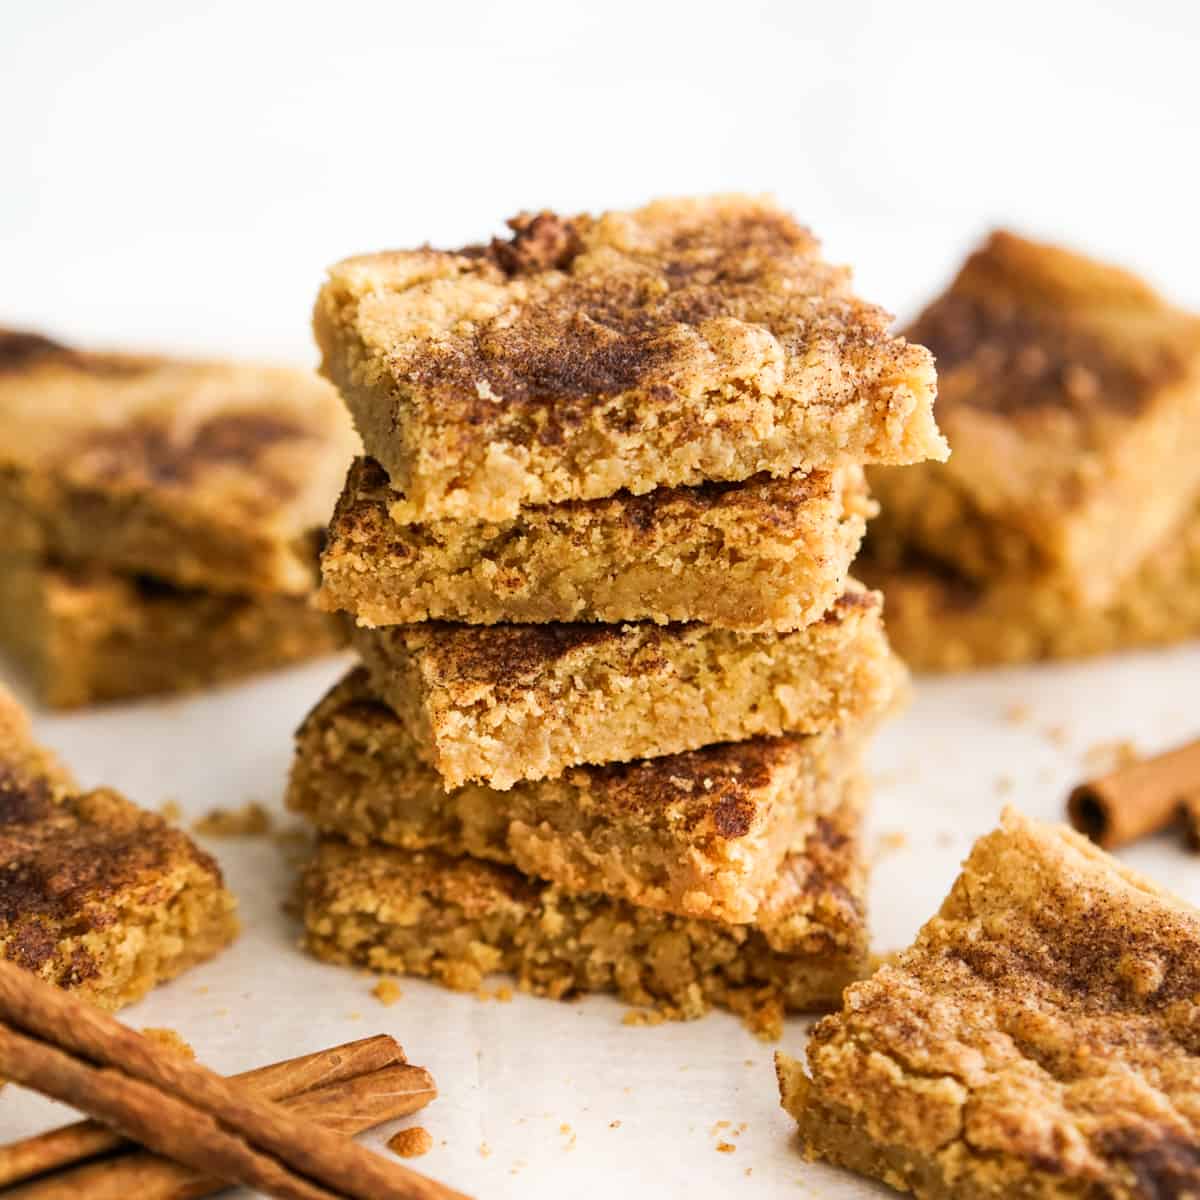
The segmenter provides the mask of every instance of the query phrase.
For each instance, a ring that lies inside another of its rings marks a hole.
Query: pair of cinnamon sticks
[[[1191,848],[1200,850],[1200,739],[1169,752],[1124,766],[1104,776],[1081,784],[1072,791],[1068,803],[1068,814],[1073,826],[1105,849],[1117,848],[1183,821]]]
[[[358,1146],[350,1137],[376,1124],[417,1111],[437,1095],[428,1073],[407,1063],[401,1048],[389,1037],[370,1038],[226,1079],[126,1026],[91,1005],[13,965],[0,960],[0,1076],[64,1102],[95,1118],[0,1149],[0,1187],[15,1200],[57,1200],[86,1195],[91,1200],[172,1200],[209,1195],[229,1185],[244,1184],[287,1200],[466,1200],[461,1194]]]

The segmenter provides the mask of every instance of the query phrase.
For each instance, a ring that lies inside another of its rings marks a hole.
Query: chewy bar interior
[[[333,519],[322,561],[321,604],[329,610],[345,610],[366,626],[386,626],[434,619],[469,623],[548,622],[699,621],[726,628],[791,630],[816,620],[842,594],[871,509],[859,467],[778,477],[760,476],[741,483],[655,489],[649,493],[526,507],[507,520],[440,519],[405,525],[391,518],[396,495],[380,465],[366,458],[355,463]]]
[[[836,1003],[845,985],[862,974],[867,961],[860,791],[853,780],[835,811],[818,820],[802,849],[787,858],[753,925],[671,915],[605,896],[573,894],[504,866],[473,859],[375,846],[355,847],[336,839],[323,839],[301,882],[307,946],[320,959],[431,978],[458,990],[475,991],[492,972],[513,974],[522,989],[557,999],[595,990],[616,992],[626,1003],[653,1007],[674,1018],[698,1017],[716,1004],[737,1011],[762,1032],[778,1036],[782,1012],[824,1009]]]
[[[676,753],[713,743],[788,732],[815,733],[881,712],[894,698],[902,673],[884,637],[879,596],[854,584],[819,621],[789,634],[748,634],[701,625],[452,625],[432,623],[353,631],[352,639],[370,673],[374,689],[405,721],[419,750],[451,788],[476,779],[503,790],[522,779],[553,778],[575,764],[617,762]]]
[[[1194,506],[1183,523],[1124,580],[1105,604],[1081,609],[1074,598],[1053,582],[1032,583],[1018,579],[980,583],[911,548],[902,551],[899,562],[866,552],[854,567],[865,582],[885,593],[888,637],[897,654],[916,671],[959,671],[999,664],[1082,657],[1182,641],[1200,635],[1200,506]]]
[[[225,889],[218,866],[183,833],[109,789],[81,791],[50,753],[33,742],[25,715],[10,696],[0,688],[0,956],[111,1009],[132,1002],[156,985],[220,951],[238,932],[233,899]]]
[[[1064,827],[1040,825],[1008,809],[999,829],[977,842],[944,904],[906,952],[846,992],[843,1010],[817,1024],[808,1045],[807,1067],[781,1054],[778,1063],[784,1108],[796,1119],[807,1154],[874,1177],[926,1200],[954,1197],[1186,1197],[1200,1193],[1200,1065],[1195,1032],[1200,1021],[1200,913]]]
[[[906,331],[936,356],[939,378],[938,418],[955,452],[947,463],[868,471],[882,513],[871,531],[880,543],[920,550],[984,586],[1011,577],[1039,587],[1049,582],[1073,598],[1080,610],[1110,603],[1120,586],[1182,521],[1200,497],[1200,464],[1195,431],[1200,424],[1200,317],[1171,306],[1134,275],[1073,253],[999,232],[969,258],[952,285]]]
[[[436,771],[423,761],[409,732],[388,706],[375,699],[361,668],[332,689],[300,727],[288,793],[288,807],[305,815],[319,831],[362,845],[374,841],[410,850],[431,850],[515,865],[523,873],[559,884],[568,893],[604,893],[650,908],[735,922],[753,921],[786,854],[801,848],[817,822],[837,807],[846,778],[856,767],[868,722],[810,737],[756,738],[651,760],[572,768],[557,779],[523,782],[502,793],[474,783],[448,793]]]
[[[239,594],[175,588],[147,578],[110,572],[98,567],[46,565],[35,559],[0,559],[0,642],[23,670],[42,700],[56,709],[198,689],[329,653],[344,645],[344,631],[334,619],[311,608],[305,596]]]
[[[948,453],[932,415],[936,376],[929,351],[888,333],[889,315],[853,295],[847,270],[825,264],[811,234],[766,200],[727,198],[661,201],[632,212],[564,218],[548,213],[514,219],[512,238],[454,251],[396,251],[351,258],[333,267],[315,305],[314,327],[326,374],[345,397],[368,454],[382,465],[398,493],[394,518],[424,521],[441,517],[508,520],[524,506],[771,474],[875,463],[908,463]]]
[[[110,570],[148,575],[183,586],[235,592],[305,594],[316,584],[314,536],[326,524],[357,442],[335,392],[308,371],[79,351],[34,334],[0,331],[0,420],[5,433],[0,452],[0,510],[20,531],[6,552],[36,554],[49,559],[101,563]]]

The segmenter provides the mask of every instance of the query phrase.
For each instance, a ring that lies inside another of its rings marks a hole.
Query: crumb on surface
[[[638,1009],[631,1009],[622,1016],[622,1024],[631,1027],[653,1027],[661,1024],[667,1019],[667,1015],[660,1010]]]
[[[905,849],[909,843],[909,837],[906,832],[899,830],[883,831],[877,836],[873,858],[877,862],[889,855]]]
[[[382,1005],[390,1007],[400,1000],[403,993],[395,980],[389,979],[381,979],[371,990],[372,994]]]
[[[258,802],[252,801],[237,809],[214,808],[192,824],[192,832],[204,836],[223,837],[264,836],[272,831],[272,816],[265,807]]]
[[[1128,739],[1110,739],[1095,743],[1086,749],[1083,756],[1083,762],[1088,769],[1096,773],[1105,773],[1117,770],[1139,761],[1140,755],[1134,743]]]
[[[1053,744],[1060,747],[1068,744],[1069,740],[1069,732],[1065,726],[1061,724],[1054,724],[1046,727],[1043,731],[1046,738]]]
[[[727,1154],[735,1152],[736,1146],[732,1143],[724,1141],[717,1142],[716,1148],[717,1152]]]
[[[483,1158],[487,1158],[491,1156],[492,1150],[487,1142],[481,1142],[478,1148],[479,1155]]]
[[[997,795],[1004,796],[1011,794],[1015,787],[1015,783],[1012,776],[1005,774],[997,777],[994,784],[995,791]]]
[[[387,1142],[388,1148],[402,1158],[413,1158],[422,1156],[430,1151],[433,1145],[433,1139],[427,1130],[422,1126],[415,1126],[398,1131]]]
[[[621,1119],[617,1119],[609,1122],[609,1129],[615,1129],[620,1128],[621,1124]]]
[[[174,1029],[167,1027],[144,1027],[141,1032],[146,1037],[152,1041],[159,1047],[181,1055],[190,1060],[194,1060],[196,1056],[193,1047]]]
[[[1014,701],[1005,708],[1003,715],[1005,720],[1012,724],[1022,724],[1028,721],[1032,714],[1031,706],[1026,701]]]

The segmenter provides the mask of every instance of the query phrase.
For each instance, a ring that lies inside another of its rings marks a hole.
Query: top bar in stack
[[[853,296],[847,271],[822,262],[813,236],[769,202],[731,197],[657,202],[635,212],[561,218],[548,213],[513,220],[514,238],[456,251],[400,251],[353,258],[334,267],[317,301],[314,325],[326,372],[346,398],[368,453],[382,465],[398,493],[392,519],[422,522],[447,517],[499,521],[514,518],[521,507],[678,486],[872,463],[907,463],[947,454],[932,415],[935,381],[930,353],[888,333],[888,315]]]
[[[874,552],[888,563],[916,550],[944,562],[967,579],[988,586],[1001,579],[1070,597],[1080,608],[1110,603],[1121,585],[1164,542],[1191,512],[1200,490],[1200,317],[1172,307],[1139,279],[1119,269],[999,231],[968,260],[950,287],[906,332],[934,351],[940,378],[939,417],[956,452],[945,466],[920,465],[907,470],[873,469],[868,474],[883,511],[870,536]]]
[[[168,581],[175,586],[239,593],[305,595],[316,585],[316,533],[323,528],[357,442],[335,392],[308,371],[76,350],[35,334],[0,330],[0,413],[5,437],[0,452],[0,514],[5,532],[3,553],[53,561],[101,563],[106,569]]]

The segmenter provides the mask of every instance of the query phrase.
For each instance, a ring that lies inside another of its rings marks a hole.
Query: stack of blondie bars
[[[998,231],[969,258],[951,285],[907,331],[936,354],[940,379],[939,417],[956,451],[948,464],[922,464],[911,471],[873,468],[870,483],[883,511],[871,530],[863,575],[887,596],[890,631],[898,651],[916,669],[960,669],[993,663],[1079,656],[1196,637],[1200,628],[1200,317],[1173,306],[1130,273],[1059,248]]]
[[[332,388],[308,371],[78,350],[32,333],[0,330],[0,644],[22,665],[45,703],[61,707],[195,688],[332,650],[342,639],[335,622],[311,606],[320,538],[358,439]]]
[[[321,958],[430,977],[472,990],[492,971],[510,972],[525,989],[556,996],[601,989],[675,1017],[726,1004],[769,1026],[783,1010],[828,1006],[865,966],[860,751],[904,679],[883,632],[880,598],[848,575],[871,509],[861,467],[946,455],[932,415],[935,375],[928,351],[888,334],[886,314],[854,297],[846,271],[824,264],[810,235],[769,202],[724,198],[654,204],[635,212],[565,219],[546,213],[510,221],[513,237],[451,253],[428,249],[356,257],[334,267],[317,303],[315,326],[327,376],[340,388],[370,455],[353,466],[323,553],[321,604],[353,615],[361,664],[322,700],[300,729],[288,803],[313,821],[323,838],[302,882],[308,945]]]

